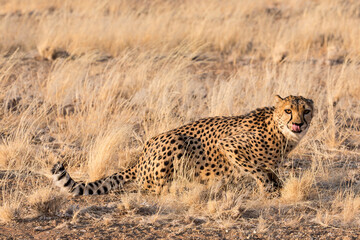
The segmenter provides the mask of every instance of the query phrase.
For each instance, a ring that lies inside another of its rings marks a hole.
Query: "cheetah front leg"
[[[278,177],[278,176],[273,170],[269,169],[262,169],[263,172],[257,175],[255,175],[256,180],[257,179],[259,187],[261,188],[267,192],[272,193],[277,192],[281,191],[280,190],[283,186],[282,182]]]
[[[266,192],[271,193],[278,192],[282,187],[282,183],[275,172],[272,170],[275,166],[267,161],[263,161],[262,162],[263,158],[258,157],[256,152],[252,152],[254,147],[252,146],[255,142],[255,137],[249,134],[244,133],[225,138],[220,140],[218,145],[221,153],[226,157],[229,162],[252,176],[256,181],[258,185],[261,192]]]

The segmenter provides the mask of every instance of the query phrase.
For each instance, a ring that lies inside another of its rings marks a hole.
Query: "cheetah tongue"
[[[300,132],[301,131],[300,126],[299,126],[295,124],[293,124],[292,127],[292,131],[296,132]]]

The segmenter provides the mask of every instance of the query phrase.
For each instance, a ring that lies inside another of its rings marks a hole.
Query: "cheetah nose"
[[[300,132],[301,130],[301,126],[304,124],[302,123],[298,123],[300,124],[296,123],[293,123],[292,126],[292,131],[296,132]]]
[[[305,123],[294,123],[292,124],[299,126],[300,127]]]

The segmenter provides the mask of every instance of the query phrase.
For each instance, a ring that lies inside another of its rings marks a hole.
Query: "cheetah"
[[[289,152],[293,150],[308,130],[313,117],[314,105],[312,100],[299,96],[289,96],[285,98],[275,95],[275,106],[260,108],[241,116],[232,116],[212,117],[199,120],[161,134],[147,141],[137,162],[134,166],[99,180],[89,183],[77,182],[72,179],[65,169],[62,163],[58,162],[51,170],[55,184],[66,190],[75,196],[80,195],[96,195],[105,194],[114,189],[121,190],[128,184],[134,184],[148,192],[159,194],[163,187],[171,183],[176,173],[175,161],[185,161],[193,172],[195,179],[202,181],[228,179],[241,171],[249,174],[255,179],[260,191],[266,193],[278,193],[282,186],[281,180],[277,177],[276,170],[282,159],[287,156]]]

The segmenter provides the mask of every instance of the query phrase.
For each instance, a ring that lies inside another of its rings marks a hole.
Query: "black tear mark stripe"
[[[289,124],[292,120],[292,114],[291,112],[291,117],[287,124]]]
[[[305,118],[305,113],[303,113],[303,118],[304,122],[308,125],[308,124]]]

